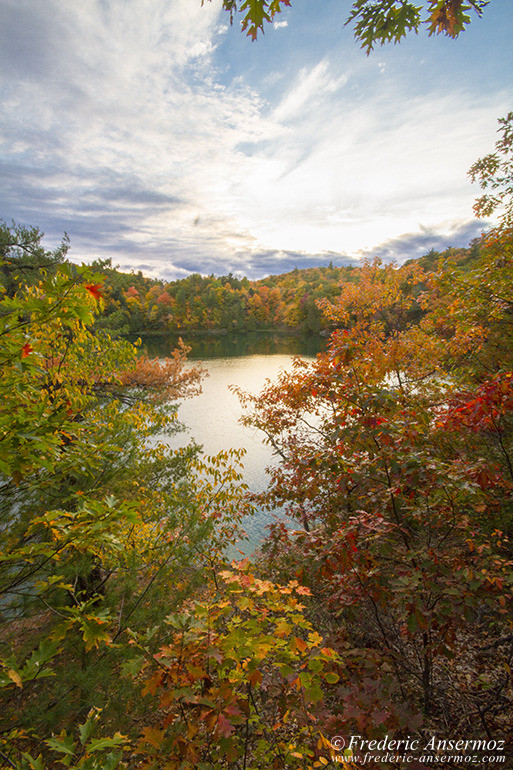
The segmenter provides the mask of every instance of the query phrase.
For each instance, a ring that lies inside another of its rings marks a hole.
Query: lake
[[[186,431],[166,441],[173,447],[183,446],[193,437],[209,456],[229,447],[246,449],[244,461],[244,480],[252,492],[265,490],[268,482],[266,468],[277,461],[271,448],[264,444],[262,432],[242,426],[239,421],[242,411],[238,398],[228,389],[232,384],[256,395],[268,379],[274,379],[280,370],[291,370],[293,356],[297,355],[310,360],[325,347],[325,339],[313,335],[307,338],[276,335],[250,334],[234,336],[226,335],[218,337],[190,337],[183,340],[193,348],[189,357],[191,365],[201,360],[210,375],[203,380],[203,393],[183,402],[179,409],[179,419],[186,427]],[[264,538],[266,525],[273,520],[273,513],[259,510],[256,515],[247,519],[244,524],[249,540],[236,547],[250,554]],[[163,356],[169,354],[177,340],[144,339],[144,347],[150,356]]]

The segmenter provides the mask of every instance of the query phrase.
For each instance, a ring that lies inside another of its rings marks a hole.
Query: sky
[[[499,118],[513,108],[513,4],[508,0],[492,0],[481,19],[475,15],[469,28],[456,40],[423,33],[366,55],[345,25],[349,0],[296,0],[252,43],[215,0],[109,0],[0,0],[0,219],[40,227],[52,247],[68,232],[71,240],[70,258],[77,262],[111,258],[114,265],[172,281],[193,273],[260,277],[293,269],[333,263],[338,266],[370,255],[401,262],[434,249],[467,245],[488,223],[475,221],[471,207],[479,191],[466,174],[473,162],[494,149]]]

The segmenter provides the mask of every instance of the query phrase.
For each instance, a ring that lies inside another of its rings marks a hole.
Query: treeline
[[[104,290],[105,308],[100,322],[103,327],[123,334],[145,332],[156,333],[207,330],[236,332],[267,330],[320,331],[325,325],[316,303],[319,298],[336,295],[340,280],[352,280],[354,268],[321,267],[304,270],[297,269],[289,273],[256,281],[230,275],[219,277],[194,274],[178,281],[165,282],[148,279],[140,273],[134,274],[121,273],[105,263],[96,263],[105,277]]]
[[[113,268],[109,259],[93,263],[93,267],[103,275],[102,293],[104,300],[104,309],[97,323],[99,327],[122,334],[135,333],[183,333],[193,331],[219,331],[238,332],[272,330],[303,333],[317,333],[330,330],[330,324],[317,305],[321,299],[337,299],[344,283],[356,283],[359,279],[359,267],[347,266],[342,267],[328,266],[304,269],[295,269],[285,274],[269,276],[256,282],[230,275],[220,277],[195,275],[168,283],[146,277],[141,273],[124,273]],[[441,260],[448,260],[461,266],[471,264],[480,254],[480,241],[476,240],[467,248],[450,248],[443,252],[430,251],[419,263],[428,271],[435,269]]]
[[[209,331],[224,332],[276,331],[298,333],[325,333],[333,330],[333,325],[319,307],[323,300],[337,300],[346,284],[357,284],[361,279],[361,266],[327,266],[295,270],[254,281],[232,275],[218,277],[193,274],[184,279],[168,282],[146,276],[141,271],[123,272],[112,266],[111,259],[95,260],[90,266],[101,287],[101,308],[94,327],[121,337],[130,334],[166,334]],[[66,259],[69,243],[65,240],[62,246],[53,253],[50,261],[45,250],[26,252],[18,259],[16,272],[4,265],[2,269],[6,294],[14,294],[21,281],[28,286],[38,277],[37,269],[45,269],[51,273],[59,264],[66,264],[72,273],[78,268]],[[449,248],[441,252],[433,250],[418,260],[411,260],[405,264],[418,263],[427,273],[437,270],[443,263],[469,270],[483,251],[483,238],[477,238],[467,247]],[[411,310],[415,314],[422,313],[417,303]],[[422,288],[420,284],[414,290],[418,294]]]

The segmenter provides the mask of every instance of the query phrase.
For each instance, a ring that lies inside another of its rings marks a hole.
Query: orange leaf
[[[85,286],[86,290],[97,300],[99,300],[103,297],[99,290],[101,288],[101,284],[86,284]]]
[[[301,652],[303,652],[307,649],[307,645],[305,641],[297,637],[294,637],[293,642],[293,646]]]
[[[255,670],[251,675],[249,679],[251,685],[255,687],[256,686],[260,685],[263,679],[263,677],[262,673],[258,670]]]
[[[142,731],[143,735],[143,741],[151,745],[156,749],[160,749],[164,739],[164,732],[155,728],[148,727],[144,727]]]

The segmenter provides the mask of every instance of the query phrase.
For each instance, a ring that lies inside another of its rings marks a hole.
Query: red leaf
[[[233,726],[224,716],[223,714],[220,714],[217,723],[217,728],[219,733],[224,736],[229,737],[233,733],[235,728]]]
[[[258,686],[262,683],[263,677],[263,676],[261,672],[262,671],[256,670],[251,675],[249,679],[250,683],[253,687],[257,687]]]
[[[86,290],[97,300],[99,300],[103,297],[99,290],[101,288],[101,284],[86,284],[85,286]]]
[[[28,343],[26,343],[22,348],[22,350],[21,357],[24,358],[28,356],[29,354],[33,352],[33,347]]]

